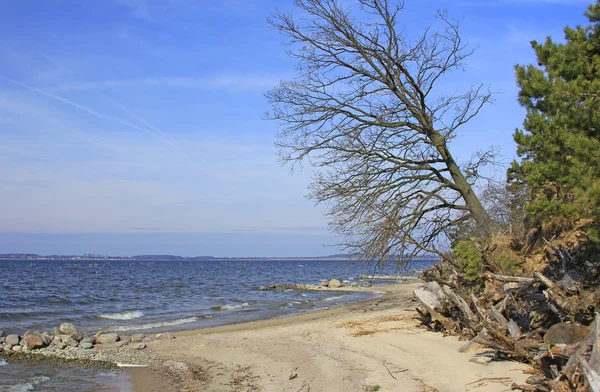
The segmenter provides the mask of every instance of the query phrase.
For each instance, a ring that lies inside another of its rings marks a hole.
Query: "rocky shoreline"
[[[276,290],[283,291],[288,290],[311,291],[348,291],[353,292],[372,291],[372,284],[370,283],[365,284],[353,282],[343,282],[337,279],[332,279],[328,281],[326,279],[318,284],[293,284],[289,285],[285,284],[276,284],[258,287],[259,290],[264,291],[271,291]]]
[[[152,336],[141,334],[135,334],[128,336],[111,333],[99,332],[93,335],[79,330],[71,323],[64,323],[48,332],[37,332],[27,331],[23,335],[7,334],[0,330],[0,356],[10,360],[21,361],[47,360],[64,363],[73,363],[79,365],[90,365],[100,368],[110,368],[134,366],[150,366],[154,364],[150,356],[146,353],[147,343],[157,340],[168,340],[176,338],[170,333],[162,333]]]

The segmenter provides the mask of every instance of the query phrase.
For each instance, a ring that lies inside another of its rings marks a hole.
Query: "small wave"
[[[198,321],[198,317],[195,316],[182,319],[170,320],[171,321],[158,322],[136,325],[117,326],[109,329],[109,330],[120,332],[132,331],[137,330],[144,330],[175,326],[184,324],[191,323]]]
[[[114,320],[130,320],[143,317],[145,315],[140,311],[131,311],[127,312],[124,312],[112,314],[104,314],[96,316],[99,318]]]
[[[248,303],[242,303],[240,304],[230,304],[222,306],[217,306],[210,309],[218,311],[223,311],[234,310],[246,307],[250,306],[249,305]]]
[[[299,294],[303,297],[307,297],[308,295],[304,293]]]
[[[339,295],[341,296],[335,296],[324,298],[323,301],[333,301],[341,299],[345,296],[343,295]]]
[[[2,391],[19,392],[24,392],[36,389],[35,386],[44,382],[45,382],[51,379],[45,376],[39,376],[29,379],[27,382],[14,385],[5,387],[1,389]]]

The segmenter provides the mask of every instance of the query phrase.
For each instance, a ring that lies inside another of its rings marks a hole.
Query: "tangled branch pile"
[[[532,364],[540,374],[529,378],[527,385],[513,385],[513,389],[527,391],[578,391],[585,390],[600,391],[600,316],[595,312],[600,306],[600,263],[595,264],[583,259],[585,255],[582,245],[574,248],[558,247],[549,242],[543,248],[551,256],[535,270],[524,272],[517,276],[503,274],[500,265],[488,262],[476,283],[465,279],[462,267],[449,258],[424,273],[425,286],[414,291],[414,295],[422,305],[419,311],[422,323],[435,330],[441,330],[470,340],[460,351],[468,351],[483,347],[493,349],[499,358],[507,358]]]

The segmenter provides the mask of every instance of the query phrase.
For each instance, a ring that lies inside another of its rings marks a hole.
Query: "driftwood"
[[[518,325],[514,320],[510,319],[507,324],[507,329],[509,334],[512,338],[517,339],[521,337],[522,333],[521,329]]]
[[[576,353],[578,360],[580,364],[592,391],[593,392],[600,392],[600,376],[596,370],[592,368],[582,356]]]
[[[532,364],[543,376],[531,377],[525,385],[513,385],[513,389],[528,391],[572,390],[583,391],[589,389],[600,392],[600,316],[596,315],[596,323],[589,333],[585,332],[594,315],[594,306],[600,309],[600,293],[591,290],[599,287],[595,273],[598,268],[593,266],[586,269],[569,269],[569,264],[552,264],[562,271],[548,269],[529,276],[510,276],[499,273],[497,269],[481,274],[480,279],[492,283],[485,286],[485,291],[469,290],[469,286],[456,271],[456,265],[446,266],[442,263],[425,275],[428,282],[422,287],[415,290],[415,297],[422,304],[424,320],[437,320],[436,328],[443,327],[447,333],[461,335],[468,340],[458,351],[467,352],[485,347],[495,350],[497,355]],[[556,331],[560,322],[566,325],[577,324],[566,329],[581,331],[568,344],[545,343],[542,339],[553,325]],[[582,327],[575,322],[584,323]]]
[[[442,285],[442,290],[447,297],[451,299],[454,303],[465,315],[469,320],[474,320],[476,316],[471,310],[469,306],[465,300],[461,297],[454,293],[450,287],[446,285]]]
[[[481,280],[496,280],[502,282],[510,282],[528,284],[526,283],[531,283],[535,280],[534,278],[524,277],[512,276],[502,275],[491,273],[485,273],[480,275]]]
[[[420,301],[422,305],[431,315],[434,318],[442,324],[446,330],[450,331],[454,329],[455,325],[452,319],[444,316],[439,312],[435,309],[443,309],[443,304],[439,297],[435,294],[423,288],[416,288],[413,293],[416,298]]]
[[[593,341],[592,346],[592,350],[589,363],[592,368],[598,373],[600,374],[600,315],[596,314],[594,325],[594,327],[590,334],[592,336],[591,339]]]

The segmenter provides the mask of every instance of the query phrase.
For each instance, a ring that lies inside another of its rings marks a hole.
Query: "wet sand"
[[[280,392],[360,391],[371,390],[390,391],[508,391],[512,382],[522,383],[529,376],[523,372],[527,367],[517,363],[505,361],[484,362],[484,352],[463,354],[456,351],[464,344],[455,338],[422,330],[414,318],[416,304],[412,298],[412,290],[420,283],[409,283],[376,288],[386,293],[381,297],[328,309],[281,318],[175,333],[176,339],[148,343],[147,352],[160,366],[128,369],[135,391],[180,391],[249,392],[253,391]]]

